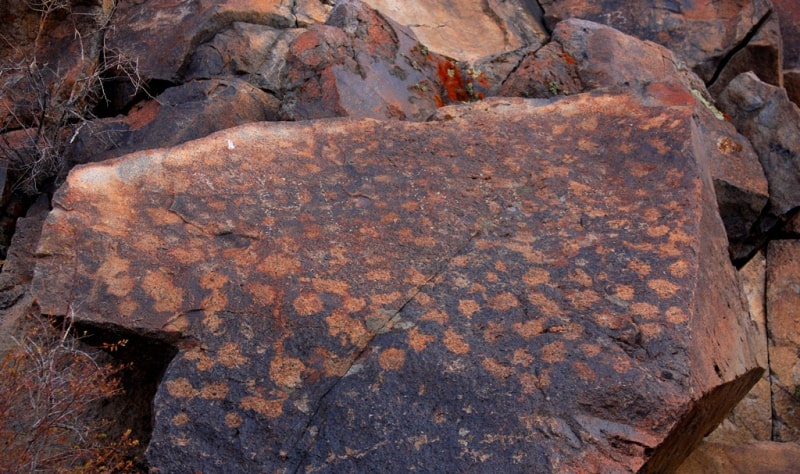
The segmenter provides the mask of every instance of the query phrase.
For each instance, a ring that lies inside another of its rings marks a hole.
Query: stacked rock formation
[[[779,469],[799,462],[796,323],[800,116],[790,85],[792,29],[782,19],[796,17],[791,2],[647,2],[513,1],[464,2],[322,1],[120,2],[79,2],[53,19],[49,35],[62,38],[83,7],[102,13],[94,62],[84,62],[74,49],[29,47],[80,77],[100,71],[106,97],[87,115],[64,125],[63,168],[74,167],[62,184],[56,171],[39,184],[54,190],[18,220],[30,199],[15,191],[26,169],[9,160],[5,217],[17,227],[2,274],[4,319],[35,303],[43,315],[66,316],[97,337],[130,337],[124,356],[150,369],[152,392],[137,401],[139,436],[146,441],[145,463],[154,472],[438,471],[529,472],[717,472],[739,462],[739,452]],[[19,79],[4,82],[4,153],[24,158],[36,120],[22,113],[29,92]],[[110,50],[135,62],[135,74],[111,74],[104,64]],[[0,14],[15,20],[31,13],[9,5]]]

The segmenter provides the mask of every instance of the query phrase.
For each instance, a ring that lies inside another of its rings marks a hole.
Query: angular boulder
[[[710,82],[731,53],[741,46],[748,36],[752,36],[770,15],[772,6],[770,0],[755,0],[712,2],[698,2],[690,0],[649,0],[633,2],[622,0],[540,0],[540,4],[544,11],[544,20],[549,29],[553,29],[558,22],[568,18],[580,18],[604,24],[631,35],[660,44],[675,52],[685,65],[696,73],[706,82]]]
[[[540,49],[529,53],[503,83],[498,93],[504,96],[555,97],[604,88],[631,88],[647,97],[654,91],[659,91],[679,103],[694,103],[697,114],[705,117],[699,124],[707,158],[706,165],[710,169],[720,210],[730,243],[730,254],[735,261],[746,259],[754,248],[748,239],[768,200],[767,182],[757,156],[750,144],[712,103],[709,95],[702,81],[684,67],[671,51],[650,41],[643,41],[601,24],[577,19],[561,21],[553,32],[552,41]]]
[[[388,471],[480,469],[495,472],[666,472],[675,467],[745,394],[762,374],[741,332],[749,330],[747,311],[731,266],[692,105],[676,104],[668,92],[654,90],[648,103],[633,94],[583,94],[553,102],[498,98],[466,107],[443,108],[430,123],[336,120],[245,125],[170,149],[151,150],[76,168],[57,195],[43,230],[32,289],[43,314],[67,314],[84,327],[117,327],[174,342],[179,352],[166,369],[154,402],[154,429],[146,456],[151,468],[163,472],[363,471],[379,466]]]

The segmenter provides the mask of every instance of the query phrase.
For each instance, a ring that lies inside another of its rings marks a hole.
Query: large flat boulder
[[[154,429],[146,457],[152,468],[164,472],[368,471],[378,465],[386,471],[666,472],[675,468],[704,436],[725,417],[762,374],[742,332],[750,329],[746,307],[727,255],[725,232],[718,213],[693,104],[657,87],[644,100],[638,94],[585,93],[553,102],[497,98],[466,107],[445,107],[428,123],[337,120],[242,125],[171,149],[151,150],[76,168],[56,196],[41,239],[32,290],[44,314],[68,315],[85,327],[118,328],[173,342],[179,352],[166,369],[154,402]]]

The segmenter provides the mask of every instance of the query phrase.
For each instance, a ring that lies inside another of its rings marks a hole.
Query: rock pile
[[[89,113],[59,125],[65,169],[79,163],[53,194],[49,213],[44,199],[20,220],[28,202],[15,185],[30,177],[19,163],[7,160],[5,218],[18,226],[1,276],[4,318],[35,302],[43,315],[67,315],[91,333],[129,335],[141,345],[126,349],[152,366],[152,413],[142,412],[147,465],[154,472],[394,471],[567,472],[711,472],[731,465],[745,446],[750,458],[768,457],[775,469],[800,462],[798,405],[797,274],[800,192],[800,116],[792,86],[797,38],[792,2],[753,0],[699,6],[696,2],[542,1],[404,1],[122,1],[78,2],[45,23],[52,38],[64,38],[83,7],[105,15],[87,28],[102,38],[87,64],[70,48],[52,52],[29,39],[30,50],[82,68],[76,77],[99,74],[105,95]],[[36,122],[20,76],[3,77],[3,152],[8,158],[36,148]],[[137,61],[124,75],[104,65],[110,51]],[[12,2],[0,15],[13,20],[32,15]],[[60,185],[57,169],[36,183]]]

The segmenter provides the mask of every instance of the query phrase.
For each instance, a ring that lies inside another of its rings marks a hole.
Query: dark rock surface
[[[548,104],[499,98],[451,116],[446,108],[429,124],[338,121],[243,126],[173,149],[145,152],[76,169],[56,198],[39,246],[34,292],[45,314],[59,314],[69,294],[75,320],[177,336],[180,352],[168,367],[155,401],[155,427],[147,458],[154,469],[213,472],[309,469],[362,470],[379,464],[392,472],[446,465],[456,469],[551,471],[660,472],[672,468],[726,415],[762,373],[741,337],[748,316],[726,253],[724,230],[716,211],[711,182],[692,143],[699,139],[692,106],[671,103],[669,94],[656,93],[648,106],[632,95],[586,94]]]

